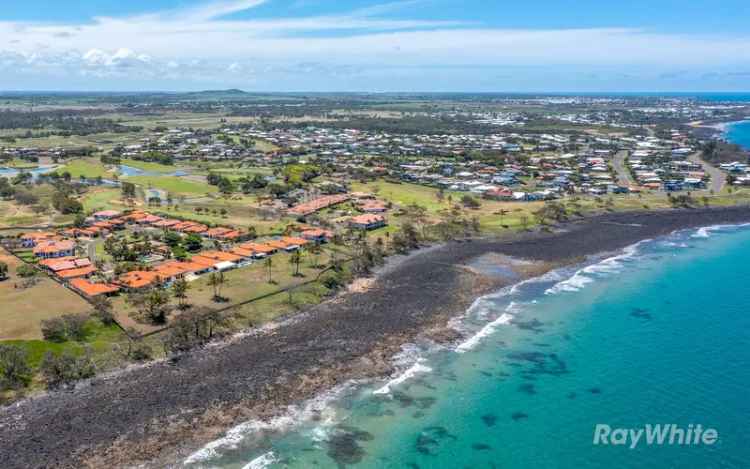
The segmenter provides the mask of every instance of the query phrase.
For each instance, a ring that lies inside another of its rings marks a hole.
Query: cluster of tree
[[[219,190],[222,194],[232,194],[235,190],[235,186],[233,182],[228,178],[224,176],[219,175],[215,173],[210,173],[207,177],[207,181],[209,185],[217,186]]]
[[[132,159],[140,161],[157,163],[164,165],[174,165],[174,160],[173,156],[164,153],[159,151],[154,151],[152,150],[133,156]]]
[[[121,238],[116,236],[111,236],[106,238],[103,247],[106,253],[110,255],[116,262],[136,262],[143,257],[147,256],[153,252],[153,246],[148,236],[144,236],[141,240],[134,242],[129,242],[125,238]]]
[[[167,335],[162,342],[166,353],[176,353],[188,351],[195,348],[203,345],[215,338],[217,334],[226,330],[230,327],[231,323],[230,319],[220,313],[210,309],[194,309],[183,312],[175,319]]]
[[[747,162],[750,157],[750,153],[746,151],[739,145],[717,140],[710,140],[701,147],[701,152],[704,159],[713,163],[730,163],[736,161]]]
[[[72,191],[68,188],[61,186],[59,186],[52,197],[52,206],[62,214],[70,214],[81,213],[83,210],[83,206],[81,202],[72,197]]]
[[[42,321],[41,325],[41,329],[44,339],[53,342],[64,342],[69,340],[78,341],[84,341],[87,335],[87,331],[86,327],[89,320],[89,316],[82,314],[68,314],[60,317],[57,317]]]
[[[246,194],[249,194],[265,188],[268,186],[268,181],[264,177],[259,174],[255,174],[252,178],[247,176],[241,178],[237,181],[239,185],[241,191]]]
[[[310,164],[288,164],[282,169],[282,173],[285,183],[295,187],[299,187],[315,178],[321,174],[321,168],[318,166]]]
[[[163,236],[163,240],[170,248],[172,252],[172,256],[176,259],[181,261],[187,259],[188,252],[197,252],[201,250],[203,246],[203,240],[198,234],[190,234],[184,237],[178,233],[173,231],[166,231]]]
[[[65,136],[78,135],[84,136],[99,133],[123,133],[140,132],[143,128],[132,126],[126,126],[112,119],[91,117],[98,111],[88,110],[73,110],[67,109],[58,111],[46,111],[28,112],[8,110],[0,110],[0,129],[10,130],[17,129],[28,129],[23,133],[16,137],[30,138],[45,137],[55,135]]]

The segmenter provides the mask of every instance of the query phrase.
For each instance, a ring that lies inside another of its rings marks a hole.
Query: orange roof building
[[[386,226],[386,222],[385,218],[381,215],[371,214],[365,214],[357,216],[351,218],[349,222],[352,227],[359,229],[371,230]]]
[[[33,250],[33,254],[38,257],[45,258],[57,258],[71,256],[75,254],[76,243],[72,241],[64,240],[62,241],[44,241],[37,244]]]
[[[157,272],[150,271],[133,271],[121,275],[117,281],[118,284],[130,290],[137,290],[153,286],[161,281],[161,279]]]
[[[78,291],[88,297],[94,297],[102,295],[110,295],[118,292],[121,289],[116,285],[101,283],[94,283],[82,278],[77,278],[70,281],[69,284],[72,288]]]
[[[96,267],[92,266],[85,267],[77,268],[72,269],[62,270],[55,273],[58,277],[64,280],[71,280],[71,279],[87,277],[96,272],[97,271]]]

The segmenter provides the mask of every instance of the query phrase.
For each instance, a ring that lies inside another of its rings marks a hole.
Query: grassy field
[[[0,340],[13,339],[41,339],[40,325],[42,320],[67,314],[88,313],[91,309],[90,305],[74,293],[43,275],[39,275],[38,281],[34,286],[25,289],[20,287],[22,281],[15,275],[15,270],[21,263],[18,259],[0,250],[0,261],[8,263],[10,272],[10,278],[0,284]]]
[[[172,173],[179,169],[179,168],[175,166],[165,165],[157,163],[141,161],[129,159],[126,159],[121,162],[124,165],[150,172],[167,173]]]
[[[105,177],[112,176],[113,173],[108,170],[106,166],[101,163],[97,158],[86,158],[73,160],[57,170],[59,174],[66,172],[70,173],[73,178],[78,178],[81,176],[88,178]]]
[[[136,176],[125,179],[128,181],[141,186],[147,189],[151,188],[164,190],[175,195],[199,195],[212,194],[218,192],[217,188],[208,184],[183,178],[164,176]]]

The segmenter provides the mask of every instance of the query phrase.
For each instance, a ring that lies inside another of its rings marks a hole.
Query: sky
[[[750,11],[745,0],[630,0],[622,3],[597,0],[528,0],[524,1],[476,0],[28,0],[7,2],[0,11],[0,90],[95,91],[181,91],[236,88],[248,91],[459,92],[507,92],[750,91]]]

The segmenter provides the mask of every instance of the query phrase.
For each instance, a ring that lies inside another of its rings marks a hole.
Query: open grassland
[[[110,177],[115,173],[100,162],[98,158],[87,158],[83,159],[76,159],[69,162],[56,170],[60,174],[67,172],[70,173],[72,178],[78,178],[81,176],[88,178],[94,178],[101,177],[105,178]]]
[[[217,188],[206,183],[179,177],[167,176],[135,176],[123,180],[142,186],[145,189],[160,189],[175,195],[199,195],[212,194],[218,192]]]
[[[173,173],[181,168],[175,166],[165,165],[158,163],[134,160],[130,159],[125,159],[120,162],[124,165],[139,169],[144,171],[162,173]]]
[[[86,313],[91,310],[90,305],[74,293],[43,275],[38,275],[36,284],[28,288],[21,288],[22,280],[17,277],[15,272],[21,261],[1,250],[0,255],[0,261],[8,263],[10,272],[10,278],[0,283],[0,340],[13,339],[41,339],[40,325],[42,320],[60,316],[64,314],[75,314]]]

